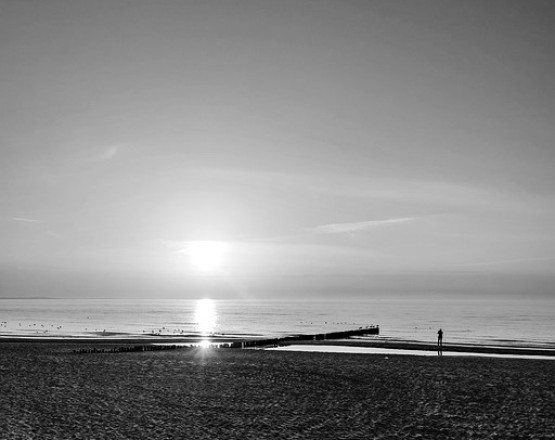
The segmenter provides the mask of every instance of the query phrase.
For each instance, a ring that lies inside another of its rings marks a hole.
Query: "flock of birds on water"
[[[62,325],[34,323],[25,325],[24,326],[20,321],[17,328],[21,331],[25,328],[30,329],[30,332],[36,335],[60,332],[63,328]],[[164,326],[162,328],[147,330],[142,330],[143,335],[157,336],[168,335],[184,335],[190,333],[190,329],[189,331],[179,328],[175,328],[171,329]],[[105,335],[111,334],[105,329],[101,330],[97,328],[93,330],[88,327],[84,327],[84,333],[91,333]],[[325,321],[324,325],[350,325],[354,326],[359,324],[346,322],[331,322]],[[10,329],[8,321],[0,321],[0,328]],[[300,321],[299,325],[314,325],[313,321]]]

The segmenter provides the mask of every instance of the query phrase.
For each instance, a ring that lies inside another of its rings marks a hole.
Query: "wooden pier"
[[[293,344],[298,342],[315,341],[338,339],[344,339],[355,336],[379,335],[379,325],[363,327],[357,329],[337,332],[313,334],[306,334],[294,335],[276,338],[264,339],[256,339],[236,341],[232,342],[229,346],[229,348],[249,348],[286,345]]]

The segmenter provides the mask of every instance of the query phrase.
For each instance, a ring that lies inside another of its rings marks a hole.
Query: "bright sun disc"
[[[224,243],[215,241],[198,241],[189,245],[189,252],[191,263],[198,269],[202,271],[210,271],[216,269],[221,265],[226,247]]]

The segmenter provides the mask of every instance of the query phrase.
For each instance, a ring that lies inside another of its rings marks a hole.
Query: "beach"
[[[438,439],[497,438],[501,439],[522,438],[555,439],[555,371],[552,361],[540,360],[457,357],[433,357],[255,350],[193,348],[165,351],[107,353],[108,346],[96,344],[97,353],[75,353],[85,345],[77,343],[35,342],[0,342],[0,439],[79,439],[179,439],[183,438],[230,439],[386,439],[409,438]]]

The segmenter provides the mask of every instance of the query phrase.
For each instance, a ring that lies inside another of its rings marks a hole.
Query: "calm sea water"
[[[320,301],[219,300],[91,299],[0,299],[0,335],[57,336],[77,335],[91,336],[104,331],[139,335],[156,333],[165,335],[192,334],[259,335],[267,336],[338,331],[374,324],[380,325],[381,338],[399,338],[418,341],[435,341],[438,328],[444,329],[444,342],[491,344],[496,345],[537,345],[555,347],[555,298],[537,298],[524,301],[513,298],[440,297],[431,295],[427,297],[385,296],[362,300]]]

